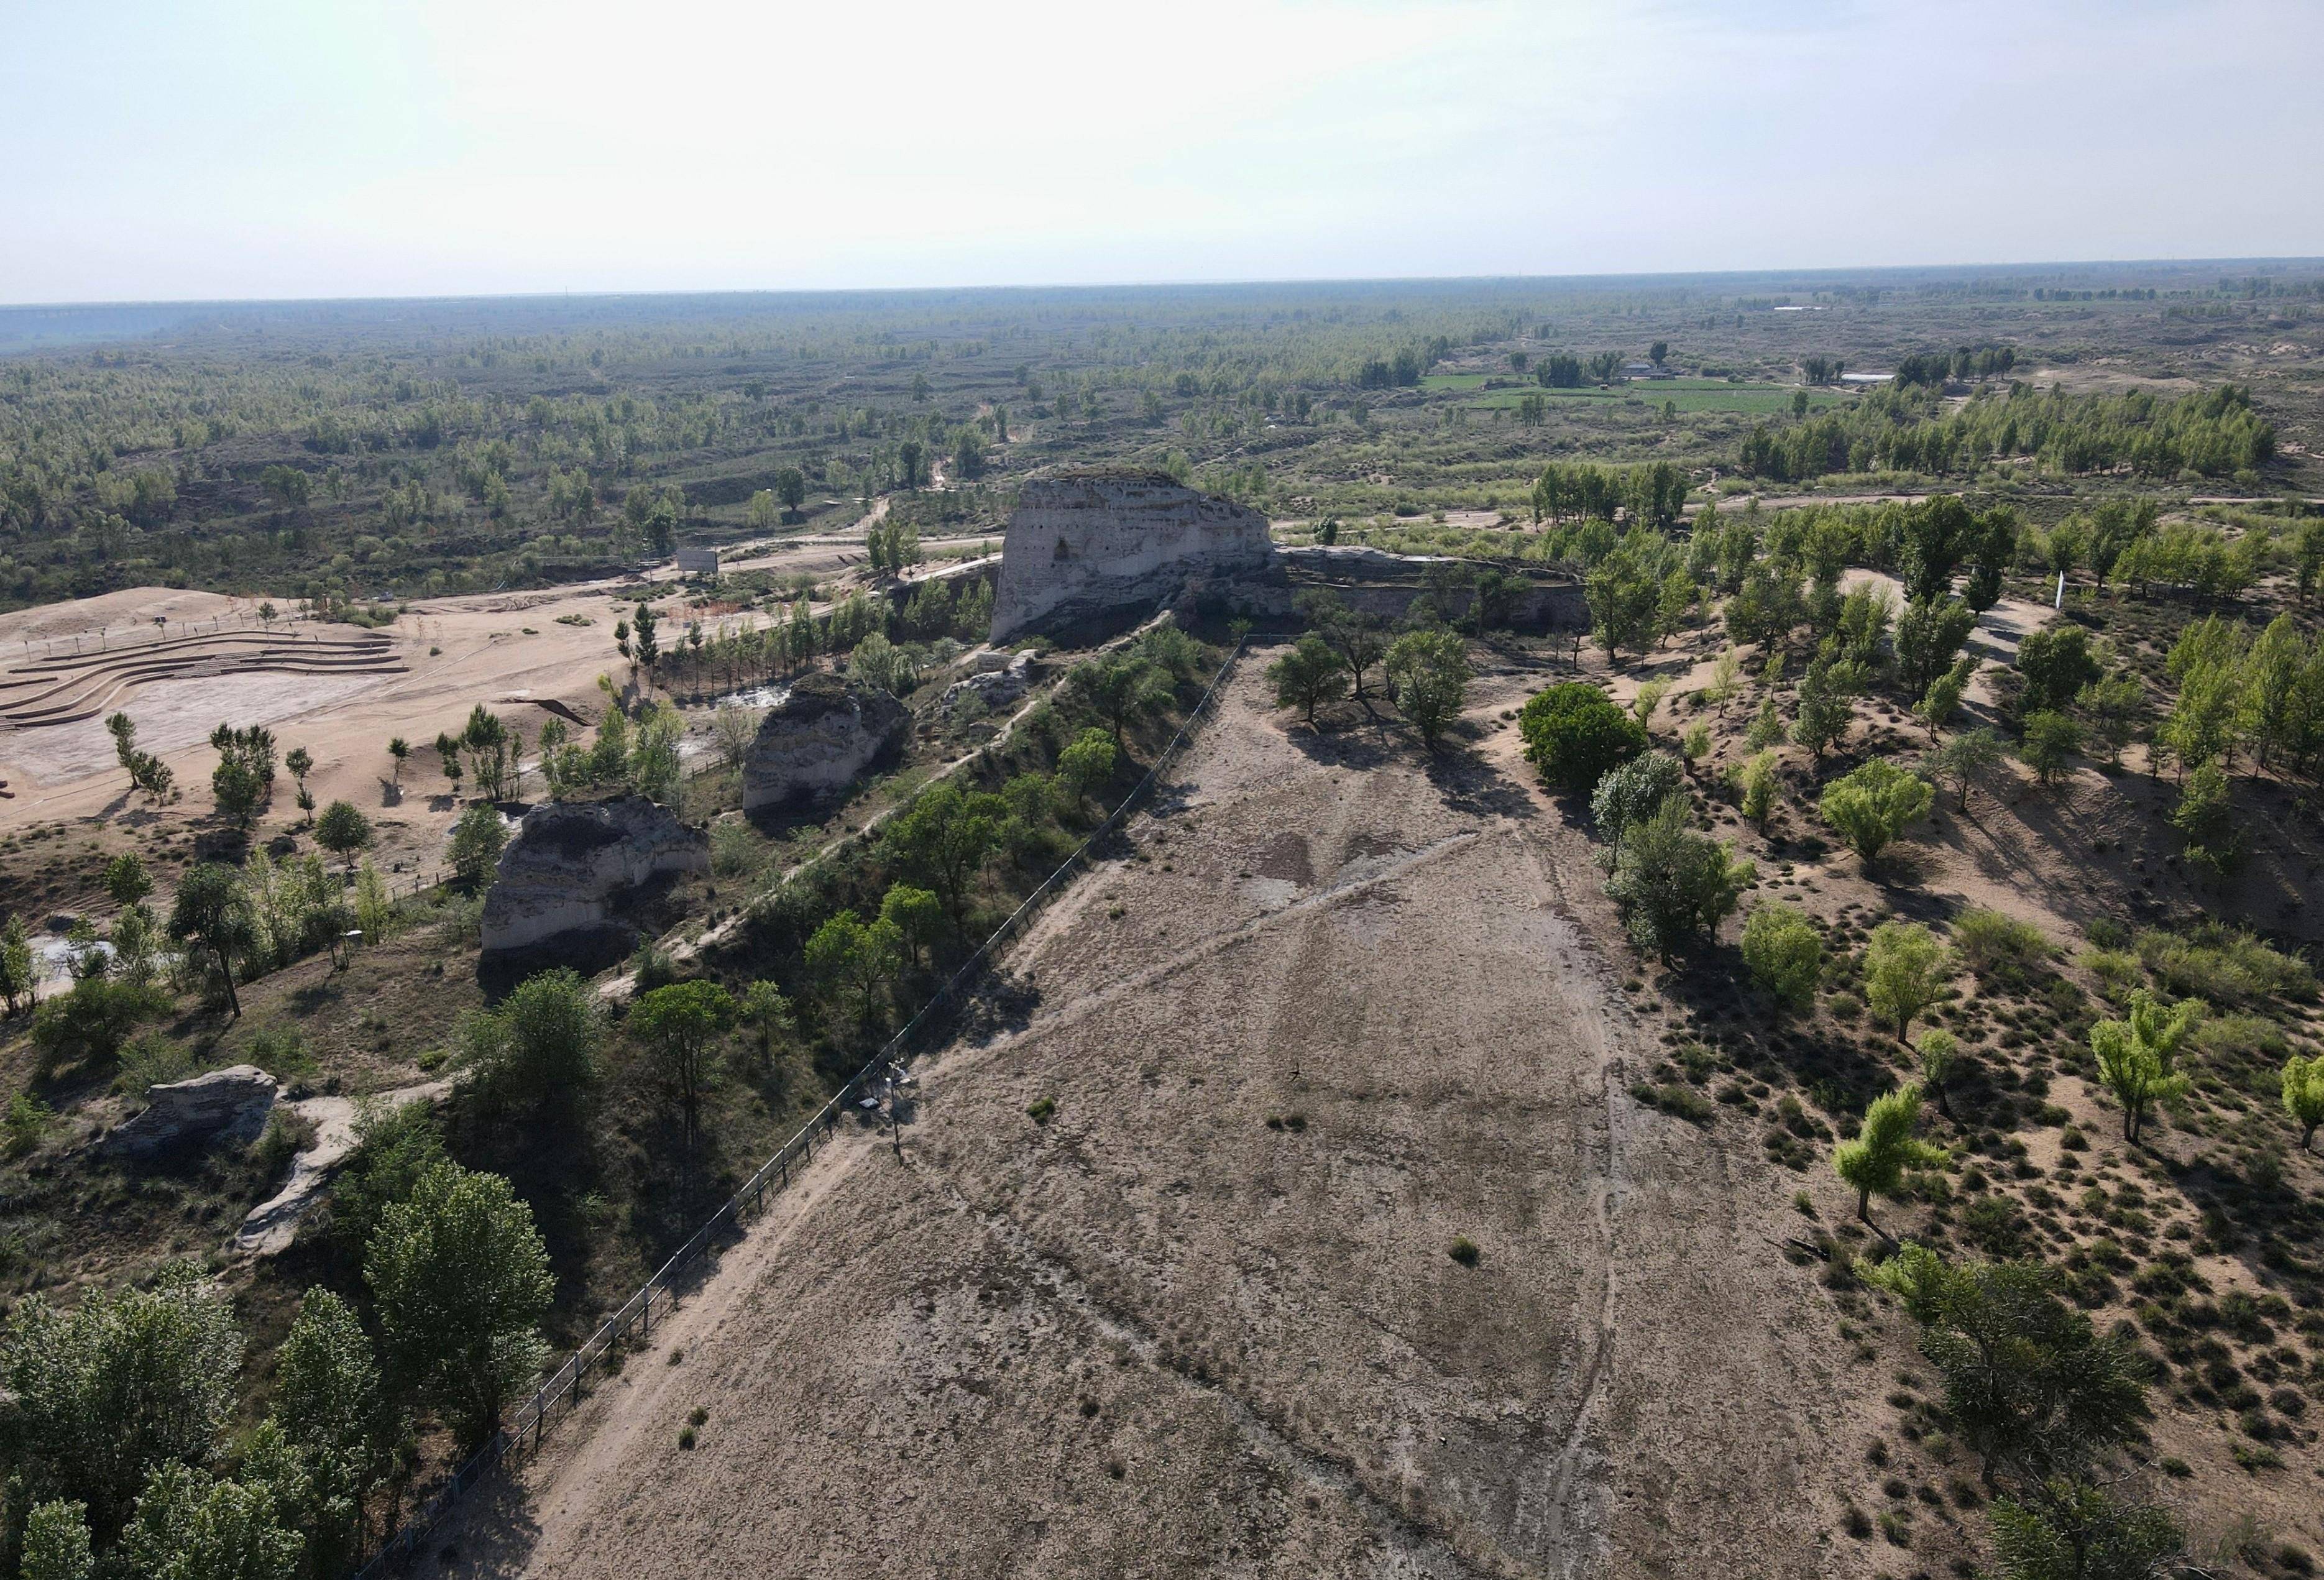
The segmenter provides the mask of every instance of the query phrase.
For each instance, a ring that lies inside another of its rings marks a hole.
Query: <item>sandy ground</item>
[[[1513,772],[1513,733],[1430,771],[1407,746],[1359,732],[1316,741],[1266,711],[1256,655],[1127,860],[1084,876],[1012,951],[1010,1024],[929,1059],[902,1160],[860,1132],[831,1151],[526,1474],[472,1510],[421,1573],[559,1576],[1222,1575],[1532,1575],[1854,1574],[1826,1537],[1868,1429],[1810,1278],[1780,1258],[1794,1178],[1775,1176],[1738,1126],[1700,1130],[1632,1103],[1627,1086],[1655,1058],[1593,939],[1602,924],[1583,843]],[[1480,688],[1480,717],[1522,694],[1508,679]],[[709,1412],[692,1451],[677,1439],[695,1407]],[[1447,1255],[1456,1234],[1482,1248],[1473,1269]]]
[[[550,714],[526,703],[561,702],[593,720],[599,710],[598,674],[627,675],[613,644],[613,627],[632,606],[611,596],[619,583],[599,582],[557,589],[420,600],[383,633],[408,669],[403,674],[302,675],[259,671],[143,683],[119,704],[137,724],[139,746],[161,753],[173,767],[183,799],[171,817],[207,815],[208,772],[217,761],[207,738],[219,721],[272,727],[282,751],[303,745],[318,764],[309,781],[320,804],[345,798],[369,812],[393,807],[402,830],[382,854],[429,858],[454,816],[431,744],[439,731],[457,732],[476,703],[489,704],[530,738]],[[37,822],[115,814],[134,805],[101,716],[34,729],[0,729],[0,776],[12,798],[0,800],[0,834]],[[250,617],[256,601],[144,587],[0,616],[0,672],[53,642],[152,642],[157,614],[172,624]],[[819,533],[732,562],[737,568],[833,578],[849,576],[862,561],[860,538]],[[386,743],[399,735],[415,748],[397,797]],[[279,789],[263,829],[287,827],[299,818],[288,789]],[[353,629],[298,620],[281,630],[348,635]],[[684,609],[673,601],[660,607],[673,636],[683,628]],[[947,571],[957,562],[941,559],[921,568],[924,575]],[[589,624],[558,624],[560,615],[589,620]]]

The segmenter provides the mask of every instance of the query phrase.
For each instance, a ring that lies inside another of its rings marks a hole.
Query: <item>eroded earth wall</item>
[[[1262,513],[1225,499],[1206,495],[1157,474],[1101,474],[1036,478],[1024,483],[1004,541],[1003,564],[995,601],[991,637],[998,642],[1037,625],[1063,625],[1169,599],[1194,579],[1264,575],[1273,562],[1268,521]]]

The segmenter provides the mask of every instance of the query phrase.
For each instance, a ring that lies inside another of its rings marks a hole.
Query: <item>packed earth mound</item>
[[[1747,1141],[1639,1106],[1628,1090],[1656,1056],[1585,928],[1597,889],[1582,837],[1517,776],[1464,753],[1436,766],[1386,736],[1291,735],[1269,714],[1256,654],[1123,858],[1084,875],[1009,954],[998,1025],[924,1060],[899,1157],[882,1135],[846,1130],[514,1485],[481,1500],[422,1573],[543,1575],[1834,1575],[1857,1572],[1825,1543],[1862,1432],[1843,1362],[1812,1316],[1812,1281],[1778,1254],[1791,1188]],[[1476,716],[1523,695],[1507,680],[1480,687]]]

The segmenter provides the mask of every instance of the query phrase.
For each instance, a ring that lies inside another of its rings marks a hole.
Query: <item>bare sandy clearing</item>
[[[731,1256],[672,1331],[687,1357],[639,1356],[514,1489],[469,1520],[443,1573],[560,1575],[1417,1575],[1842,1574],[1821,1538],[1859,1434],[1808,1279],[1776,1254],[1793,1181],[1775,1178],[1738,1129],[1699,1130],[1633,1104],[1626,1087],[1654,1058],[1584,929],[1595,889],[1574,836],[1526,788],[1476,762],[1427,768],[1390,740],[1353,733],[1302,748],[1267,712],[1251,662],[1130,859],[1083,879],[1014,952],[1016,1024],[930,1060],[904,1163],[860,1135],[812,1200],[796,1197]],[[695,1406],[710,1411],[696,1450],[676,1443]],[[1446,1254],[1462,1234],[1482,1249],[1473,1269]]]

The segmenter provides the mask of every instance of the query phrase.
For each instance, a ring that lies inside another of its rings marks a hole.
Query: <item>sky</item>
[[[2323,2],[2309,0],[0,0],[0,303],[1582,273],[2324,254]]]

